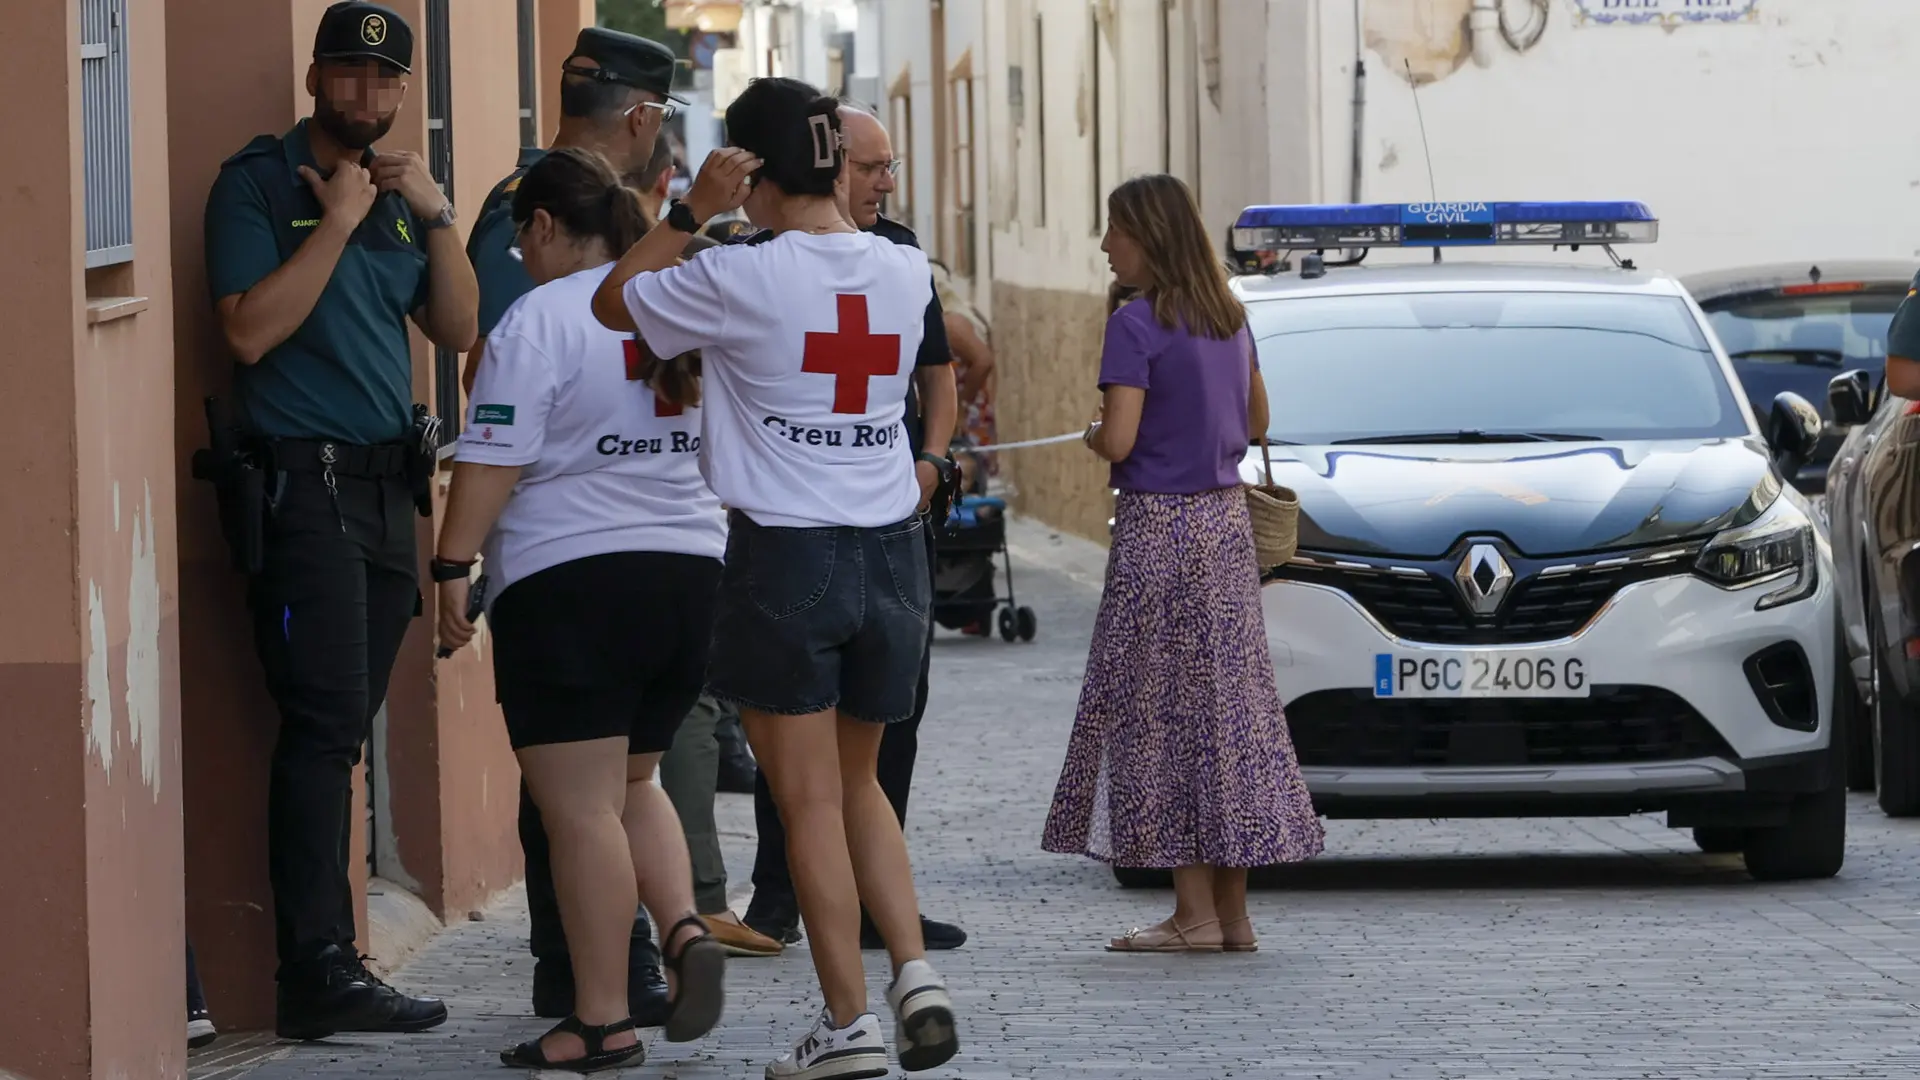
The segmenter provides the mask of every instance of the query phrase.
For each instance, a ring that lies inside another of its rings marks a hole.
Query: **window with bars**
[[[80,0],[81,95],[84,157],[85,264],[88,269],[130,262],[133,256],[131,129],[125,0]]]
[[[536,0],[517,0],[518,28],[517,42],[519,90],[520,145],[524,147],[538,145],[539,135],[536,111],[537,45],[536,16]]]
[[[450,0],[427,0],[427,34],[428,160],[431,172],[443,193],[451,201],[454,191],[454,149],[453,145],[450,28]],[[458,434],[463,413],[461,400],[460,353],[436,345],[434,352],[435,411],[443,420],[443,441],[449,445]]]

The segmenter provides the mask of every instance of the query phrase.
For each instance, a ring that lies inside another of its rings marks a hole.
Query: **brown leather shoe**
[[[780,955],[784,948],[781,943],[756,931],[743,923],[729,910],[719,914],[702,916],[708,924],[711,937],[725,948],[730,955],[741,957],[768,957]]]

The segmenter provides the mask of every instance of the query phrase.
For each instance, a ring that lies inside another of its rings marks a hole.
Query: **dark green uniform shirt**
[[[1916,298],[1916,292],[1920,292],[1920,274],[1917,274],[1910,285],[1909,292],[1898,306],[1889,326],[1887,348],[1888,356],[1920,361],[1920,298]]]
[[[493,188],[484,200],[469,237],[467,253],[475,269],[479,288],[479,335],[486,336],[516,300],[535,286],[521,262],[510,255],[516,230],[511,216],[513,198],[522,175],[548,153],[544,148],[524,147],[520,151],[515,170]]]
[[[345,248],[328,284],[302,326],[254,365],[237,367],[235,388],[243,424],[259,435],[372,444],[403,439],[412,427],[413,381],[407,317],[427,302],[428,276],[425,231],[401,195],[393,191],[379,196]],[[318,224],[323,209],[297,166],[315,167],[304,120],[283,137],[260,136],[224,163],[209,195],[204,224],[208,284],[214,300],[248,291],[285,262]]]

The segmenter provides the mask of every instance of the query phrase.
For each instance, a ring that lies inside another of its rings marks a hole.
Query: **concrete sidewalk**
[[[1856,797],[1848,867],[1836,881],[1764,886],[1749,881],[1736,857],[1704,855],[1658,819],[1330,822],[1327,855],[1253,898],[1262,950],[1243,956],[1124,956],[1101,951],[1107,937],[1164,917],[1171,895],[1124,891],[1095,863],[1040,853],[1039,837],[1075,708],[1101,576],[1102,550],[1022,524],[1013,530],[1015,589],[1040,615],[1039,639],[1029,645],[940,634],[908,830],[924,911],[962,923],[974,937],[961,951],[935,956],[961,1007],[962,1055],[928,1078],[1142,1080],[1254,1077],[1619,1080],[1624,1077],[1890,1079],[1920,1074],[1920,942],[1912,883],[1920,877],[1920,823],[1890,821]],[[250,1080],[510,1077],[495,1052],[548,1026],[527,1016],[530,973],[524,908],[517,893],[476,922],[452,926],[395,976],[396,984],[447,998],[453,1019],[422,1036],[348,1038],[276,1050],[280,1057],[243,1073]],[[653,1043],[649,1064],[606,1076],[752,1079],[804,1030],[820,1004],[804,947],[773,959],[732,962],[729,1013],[716,1033],[694,1044]],[[735,887],[744,886],[752,851],[750,799],[721,795],[720,819]],[[882,1010],[883,956],[868,957],[875,1006]]]

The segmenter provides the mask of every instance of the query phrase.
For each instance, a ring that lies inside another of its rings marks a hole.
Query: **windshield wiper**
[[[1765,356],[1779,356],[1790,357],[1794,363],[1815,366],[1839,368],[1844,364],[1845,355],[1838,350],[1814,348],[1794,348],[1776,347],[1745,350],[1728,354],[1730,359],[1739,360]]]
[[[1441,432],[1374,435],[1333,440],[1332,445],[1374,444],[1476,444],[1501,443],[1601,441],[1597,435],[1518,431],[1513,432],[1466,429]]]

